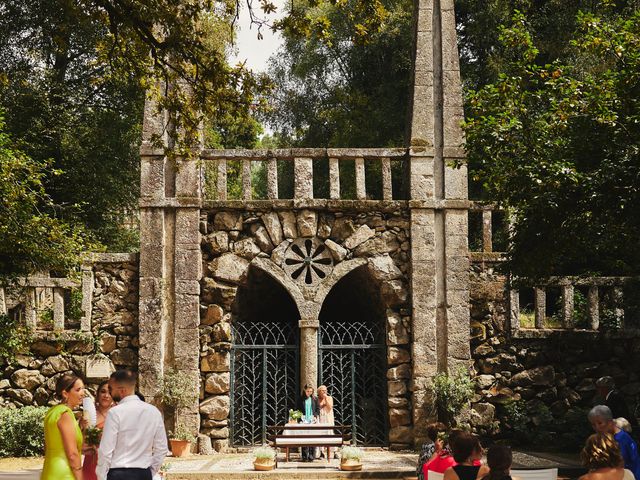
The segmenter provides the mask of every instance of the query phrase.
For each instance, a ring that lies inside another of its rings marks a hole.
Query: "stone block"
[[[230,372],[223,372],[221,373],[214,373],[206,377],[205,386],[205,392],[216,395],[225,394],[229,393],[230,387]]]
[[[410,336],[407,330],[403,324],[400,315],[396,312],[389,310],[387,312],[387,345],[404,345],[410,343]]]
[[[398,279],[402,277],[402,273],[398,267],[395,264],[392,258],[387,254],[369,258],[367,261],[369,271],[376,280],[383,281],[389,281]]]
[[[22,403],[24,405],[30,405],[33,401],[33,394],[26,389],[18,388],[20,389],[8,389],[4,391],[7,396]]]
[[[229,437],[229,431],[228,427],[224,427],[222,428],[218,428],[210,429],[204,432],[211,438],[214,439],[228,439]]]
[[[58,354],[59,353],[58,349],[55,345],[48,343],[44,341],[35,341],[31,346],[31,350],[33,353],[42,357],[46,357]]]
[[[389,347],[387,351],[387,359],[389,365],[397,365],[410,362],[411,360],[410,352],[406,349],[395,347]]]
[[[223,351],[209,351],[201,360],[200,368],[202,372],[229,372],[230,368],[230,356],[229,352]]]
[[[233,243],[233,252],[238,255],[247,260],[251,260],[261,253],[261,249],[254,238],[246,238]]]
[[[411,414],[408,409],[390,408],[388,413],[389,415],[389,425],[392,429],[396,427],[410,425],[411,423]]]
[[[220,395],[218,396],[211,397],[200,403],[199,411],[204,417],[216,420],[223,420],[229,418],[230,404],[230,399],[228,395]]]
[[[45,382],[44,376],[40,374],[40,372],[36,370],[20,369],[11,374],[11,380],[14,385],[20,389],[25,389],[31,391]]]
[[[225,252],[229,251],[229,234],[225,231],[218,231],[211,233],[204,238],[204,242],[205,248],[210,254],[214,255],[218,255]]]
[[[413,428],[406,426],[398,426],[390,429],[389,432],[389,442],[394,443],[405,444],[409,444],[413,442]]]
[[[344,247],[348,249],[353,249],[360,245],[375,235],[375,230],[372,230],[367,224],[361,226],[344,241]]]
[[[341,242],[351,236],[356,230],[354,226],[353,222],[350,218],[346,217],[338,217],[335,221],[330,235],[332,239]]]
[[[400,365],[396,367],[389,368],[387,372],[387,379],[391,381],[398,380],[407,380],[411,378],[411,368],[410,364],[405,364]]]
[[[230,310],[232,304],[235,299],[237,288],[236,286],[226,284],[218,282],[211,278],[204,278],[201,284],[203,293],[202,297],[202,301],[208,303],[214,303],[220,305],[228,310]]]
[[[407,386],[406,382],[402,381],[388,381],[388,393],[389,397],[401,397],[407,394]]]
[[[278,215],[280,219],[284,237],[288,239],[292,239],[297,238],[296,217],[294,212],[290,211],[279,211]]]
[[[211,333],[211,337],[214,343],[231,342],[231,324],[227,322],[221,322],[214,325]]]
[[[400,409],[404,409],[409,408],[410,404],[409,400],[407,398],[401,397],[391,397],[389,398],[388,399],[388,407],[391,408]]]
[[[487,428],[492,426],[495,418],[496,407],[490,403],[477,403],[473,404],[469,412],[469,420],[471,425],[477,427],[483,427]]]
[[[177,249],[175,256],[175,278],[183,280],[199,280],[202,276],[202,256],[199,248],[190,250],[184,249]]]
[[[317,230],[317,216],[316,212],[309,210],[303,210],[297,213],[296,219],[297,223],[297,227],[300,237],[315,237]]]
[[[538,367],[523,371],[516,374],[511,378],[511,384],[517,386],[528,386],[532,385],[541,386],[549,386],[553,384],[555,377],[555,370],[553,366],[547,365],[549,366]]]
[[[245,275],[249,265],[249,262],[245,259],[237,255],[230,253],[225,253],[208,264],[209,271],[215,279],[235,284],[239,284],[243,283]]]
[[[281,267],[283,264],[285,256],[285,253],[292,242],[291,240],[287,239],[277,246],[271,253],[271,259],[277,266]]]
[[[241,213],[233,212],[220,212],[215,214],[213,227],[215,230],[234,231],[241,231],[243,222],[242,215]]]
[[[270,238],[273,245],[279,245],[284,239],[281,223],[278,214],[275,212],[269,212],[264,214],[261,218]]]
[[[212,446],[211,438],[207,435],[202,434],[198,434],[197,440],[198,444],[198,455],[211,455],[215,452]]]
[[[199,211],[198,209],[176,209],[175,241],[176,245],[200,245],[200,233],[199,228],[200,224]]]
[[[267,231],[264,227],[258,227],[254,233],[256,241],[261,250],[268,254],[272,252],[274,248],[274,244],[273,244],[270,236]]]
[[[61,354],[56,356],[52,356],[47,359],[42,366],[43,370],[46,366],[50,367],[53,373],[59,373],[64,372],[70,369],[69,363]]]
[[[335,219],[332,215],[326,214],[321,214],[319,218],[317,233],[317,236],[320,238],[327,239],[331,234],[332,229]]]
[[[129,348],[124,348],[120,349],[117,349],[110,353],[110,359],[115,365],[129,367],[137,367],[138,361],[138,356],[135,351]]]
[[[389,281],[386,281],[381,284],[380,291],[381,298],[384,304],[389,307],[393,307],[401,305],[407,302],[408,296],[408,292],[404,283],[400,280],[393,280]]]
[[[227,450],[229,446],[229,443],[227,439],[219,439],[221,440],[217,440],[213,441],[213,449],[217,452],[223,452]]]
[[[202,315],[200,323],[203,325],[213,325],[222,321],[224,313],[224,311],[221,306],[214,304],[210,304],[212,305],[208,305],[203,316]]]
[[[325,240],[325,245],[330,252],[336,263],[341,262],[346,256],[348,252],[347,250],[335,242],[329,239]]]

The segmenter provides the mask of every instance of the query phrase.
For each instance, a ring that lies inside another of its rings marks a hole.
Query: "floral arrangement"
[[[264,446],[254,449],[253,454],[255,459],[266,460],[273,460],[275,457],[275,450],[268,446]]]
[[[102,433],[102,429],[97,427],[93,426],[85,428],[85,437],[87,445],[95,446],[99,446],[101,438]]]
[[[290,409],[289,412],[289,418],[290,422],[292,420],[298,422],[303,418],[303,415],[301,411],[300,410],[296,410]]]
[[[364,454],[363,450],[357,447],[351,446],[344,446],[341,450],[341,460],[354,460],[359,462],[363,459]]]

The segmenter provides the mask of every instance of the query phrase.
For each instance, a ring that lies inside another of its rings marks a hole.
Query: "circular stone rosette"
[[[325,245],[323,241],[317,238],[299,238],[293,241],[285,253],[284,266],[284,270],[295,282],[311,286],[315,285],[327,277],[331,272],[333,268],[333,260],[330,252]]]

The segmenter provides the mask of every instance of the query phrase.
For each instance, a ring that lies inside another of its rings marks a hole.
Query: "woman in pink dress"
[[[319,423],[329,425],[335,425],[334,415],[333,408],[333,398],[327,394],[327,388],[325,385],[321,385],[317,391],[319,407],[320,407]],[[329,458],[331,458],[332,449],[328,449],[329,454]],[[320,457],[324,456],[324,452],[320,452]]]
[[[108,385],[108,381],[103,381],[98,387],[96,394],[96,427],[101,429],[103,428],[107,413],[114,403],[109,391]],[[97,460],[97,446],[93,446],[87,445],[84,450],[83,475],[83,480],[97,480],[96,472]]]

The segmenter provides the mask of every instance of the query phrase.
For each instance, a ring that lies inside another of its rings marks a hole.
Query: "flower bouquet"
[[[299,423],[303,416],[302,412],[300,410],[296,410],[290,409],[289,412],[289,422],[292,423]]]
[[[85,429],[85,437],[87,445],[98,447],[100,443],[102,433],[102,429],[94,426],[92,426]]]

